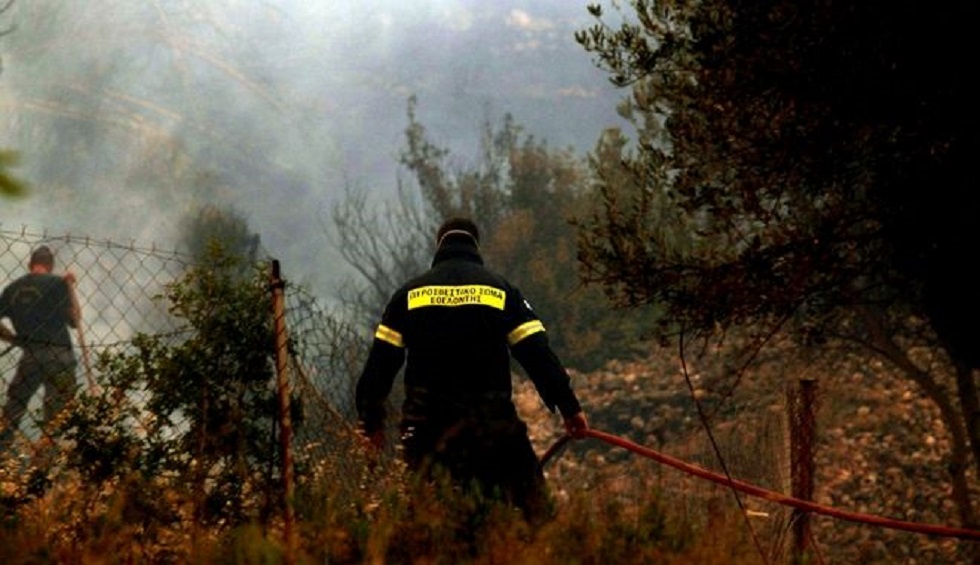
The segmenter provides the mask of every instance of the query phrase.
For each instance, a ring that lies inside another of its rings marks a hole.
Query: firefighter
[[[375,448],[384,447],[385,405],[397,374],[408,356],[404,374],[405,396],[400,427],[403,456],[408,467],[430,479],[446,472],[454,485],[476,489],[481,497],[517,506],[530,522],[538,522],[549,514],[550,503],[541,466],[512,400],[511,358],[516,359],[526,372],[547,408],[561,413],[566,431],[572,438],[583,438],[589,424],[564,368],[549,345],[544,325],[517,288],[484,266],[479,247],[479,228],[468,218],[457,217],[446,220],[437,231],[435,256],[428,271],[404,284],[390,299],[377,328],[368,359],[356,387],[356,405],[362,430]]]

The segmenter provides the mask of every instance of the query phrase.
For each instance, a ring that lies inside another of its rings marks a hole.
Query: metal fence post
[[[289,391],[287,338],[285,320],[284,290],[285,284],[280,275],[280,262],[274,259],[271,266],[270,281],[273,303],[275,342],[275,356],[279,412],[280,436],[282,463],[284,536],[286,549],[286,564],[294,563],[294,497],[292,443],[292,429],[290,415],[290,395]]]

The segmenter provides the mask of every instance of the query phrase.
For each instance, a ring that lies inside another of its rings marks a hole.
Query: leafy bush
[[[267,285],[261,266],[255,266],[251,277],[237,258],[227,256],[217,247],[211,250],[208,261],[189,270],[182,279],[171,284],[166,292],[170,312],[182,325],[175,335],[137,335],[127,352],[103,354],[99,359],[104,393],[85,396],[63,423],[58,434],[72,443],[68,464],[94,484],[135,478],[142,488],[160,478],[174,478],[169,485],[194,502],[196,516],[206,523],[222,520],[235,524],[257,518],[260,512],[268,512],[266,497],[258,496],[277,485],[278,449],[273,431],[278,410],[274,386],[274,340]],[[151,504],[149,514],[158,514],[159,509]]]

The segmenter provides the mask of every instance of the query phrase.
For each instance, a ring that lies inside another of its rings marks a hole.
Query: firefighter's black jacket
[[[386,414],[384,406],[398,372],[407,358],[404,377],[406,395],[402,419],[425,420],[435,411],[465,412],[479,409],[487,403],[504,402],[512,408],[510,361],[512,355],[522,366],[548,408],[553,411],[557,407],[565,418],[573,415],[582,409],[570,385],[570,379],[549,345],[543,325],[519,290],[498,275],[485,268],[477,246],[468,236],[448,237],[437,251],[430,270],[407,283],[392,295],[377,329],[368,360],[357,384],[356,403],[361,424],[368,435],[382,428]]]

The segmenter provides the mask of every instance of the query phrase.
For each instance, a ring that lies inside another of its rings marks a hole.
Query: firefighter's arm
[[[63,278],[67,286],[67,290],[69,298],[69,307],[67,323],[71,328],[78,328],[81,318],[81,310],[77,296],[76,289],[76,277],[71,271],[64,273]]]
[[[527,337],[512,345],[511,350],[513,356],[521,365],[535,386],[546,406],[554,413],[556,407],[563,417],[566,431],[569,435],[577,439],[583,438],[589,426],[588,421],[576,396],[571,387],[571,381],[566,371],[548,344],[545,334],[541,331]]]
[[[567,373],[548,343],[546,335],[541,331],[526,337],[511,345],[511,353],[524,369],[528,376],[535,386],[546,406],[553,412],[557,408],[564,417],[569,417],[581,411],[581,407],[571,387],[571,382]]]
[[[405,355],[404,347],[384,338],[394,334],[385,334],[384,331],[394,331],[381,324],[375,337],[366,364],[356,386],[356,406],[362,431],[375,447],[383,447],[386,412],[385,403],[390,393],[396,376],[404,361]]]
[[[545,405],[553,412],[557,409],[563,415],[566,432],[574,438],[583,438],[588,428],[588,421],[571,386],[571,380],[563,365],[550,346],[544,325],[518,289],[511,287],[508,291],[508,301],[504,311],[509,328],[506,338],[512,356],[521,365],[536,388]]]

